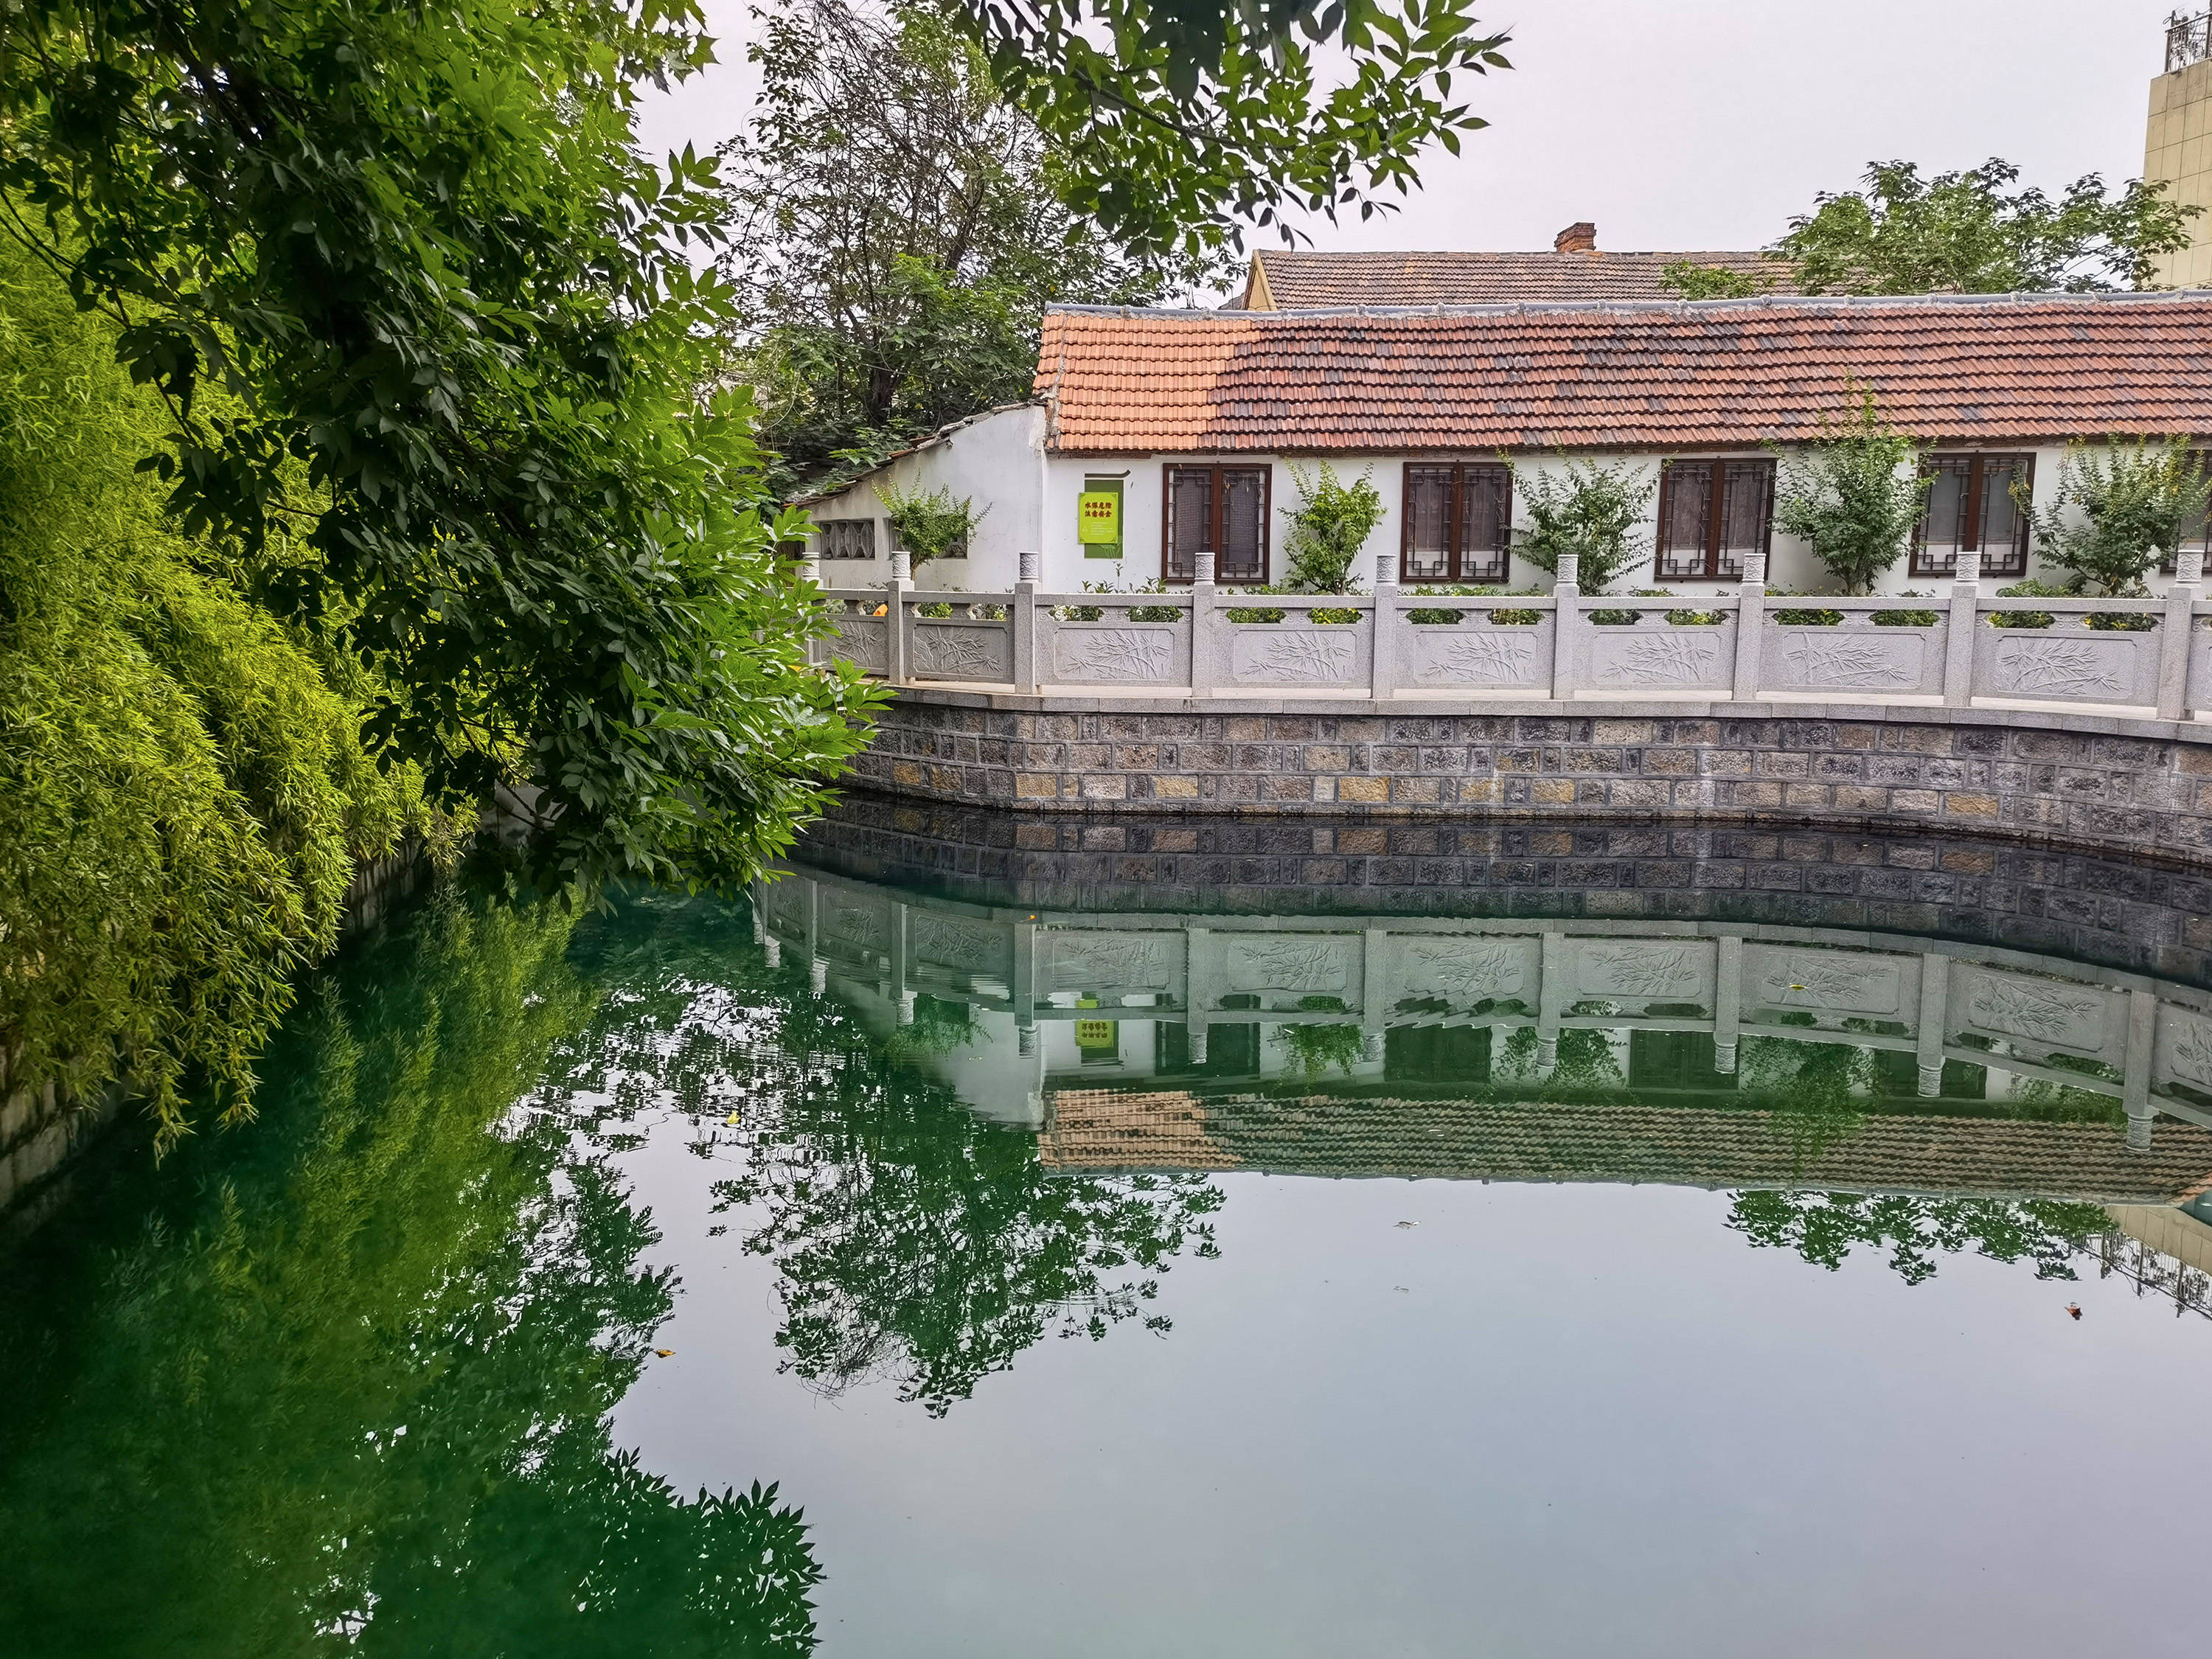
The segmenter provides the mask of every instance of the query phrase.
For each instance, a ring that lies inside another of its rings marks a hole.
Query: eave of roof
[[[2198,434],[2212,428],[2212,292],[2186,290],[2116,294],[1880,296],[1769,295],[1738,300],[1523,301],[1444,307],[1350,307],[1257,313],[1054,306],[1046,313],[1037,389],[1055,398],[1054,447],[1066,453],[1330,453],[1489,449],[1735,447],[1816,438],[1859,389],[1874,391],[1892,421],[1916,436],[1944,441],[2051,441],[2112,434]]]

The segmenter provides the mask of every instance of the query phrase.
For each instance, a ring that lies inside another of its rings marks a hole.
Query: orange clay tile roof
[[[1924,440],[1998,441],[2212,433],[2212,292],[2078,295],[1961,296],[1513,305],[1413,311],[1194,312],[1053,307],[1046,312],[1035,389],[1054,403],[1056,448],[1075,454],[1231,452],[1322,453],[1582,447],[1736,447],[1817,438],[1863,387],[1895,425]]]
[[[1253,257],[1264,269],[1267,295],[1276,310],[1353,306],[1434,306],[1518,301],[1674,298],[1660,279],[1667,265],[1677,262],[1721,268],[1762,279],[1774,294],[1795,294],[1794,269],[1789,262],[1752,252],[1340,252],[1261,250]],[[1243,304],[1251,303],[1249,277]]]
[[[2096,1202],[2175,1202],[2212,1187],[2212,1130],[2161,1119],[2147,1152],[2128,1149],[2120,1125],[1875,1112],[1832,1138],[1809,1138],[1783,1113],[1754,1109],[1259,1096],[1073,1090],[1054,1092],[1039,1140],[1040,1161],[1054,1170],[1254,1170],[1350,1178],[1436,1178],[1531,1182],[1651,1182],[1707,1187],[1789,1187],[2072,1199]]]

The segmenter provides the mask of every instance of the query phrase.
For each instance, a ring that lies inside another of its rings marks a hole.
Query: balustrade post
[[[891,574],[885,586],[886,664],[885,678],[891,684],[902,686],[909,684],[909,608],[906,597],[913,591],[910,554],[900,550],[891,556]]]
[[[1738,1070],[1743,944],[1741,937],[1723,937],[1717,941],[1715,1018],[1715,1073],[1723,1075],[1735,1075]]]
[[[2150,1093],[2154,1056],[2157,1000],[2154,992],[2136,988],[2130,993],[2129,1019],[2123,1066],[2123,1103],[2128,1122],[2127,1146],[2133,1150],[2148,1150],[2151,1144],[2151,1129],[2155,1113]]]
[[[1211,696],[1216,684],[1218,635],[1222,621],[1215,602],[1215,556],[1209,551],[1194,554],[1194,578],[1190,586],[1190,692],[1194,698]]]
[[[1979,580],[1982,555],[1978,550],[1960,550],[1957,554],[1954,584],[1951,589],[1943,679],[1943,700],[1945,707],[1965,708],[1971,705],[1975,652],[1981,636],[1978,629]]]
[[[1931,1098],[1940,1096],[1948,1002],[1948,957],[1930,953],[1921,957],[1920,994],[1915,1034],[1918,1095]]]
[[[1736,702],[1755,699],[1759,689],[1764,641],[1764,618],[1766,556],[1764,550],[1756,550],[1745,553],[1736,621],[1735,659],[1732,696]]]
[[[1570,554],[1559,556],[1553,592],[1555,599],[1552,697],[1564,700],[1571,696],[1576,684],[1582,634],[1582,620],[1579,605],[1579,556]]]
[[[897,1024],[910,1025],[915,1020],[916,994],[908,986],[910,970],[909,951],[908,907],[901,902],[892,904],[889,931],[889,990],[896,1000]]]
[[[1024,551],[1019,554],[1019,573],[1010,611],[1012,672],[1016,692],[1033,695],[1040,690],[1036,595],[1042,557],[1040,551]]]
[[[2194,607],[2201,596],[2203,558],[2203,550],[2185,550],[2177,554],[2176,577],[2167,590],[2166,612],[2160,623],[2160,647],[2157,715],[2163,720],[2179,720],[2187,717],[2188,684],[2194,626]]]
[[[1012,924],[1012,963],[1008,991],[1017,1031],[1018,1054],[1026,1056],[1035,1053],[1039,1044],[1036,1014],[1036,947],[1038,927],[1032,921]]]
[[[1568,939],[1563,934],[1547,933],[1540,936],[1537,1022],[1538,1052],[1535,1067],[1539,1079],[1548,1082],[1557,1069],[1559,1024],[1565,990]]]
[[[1378,703],[1391,699],[1397,684],[1396,645],[1399,638],[1398,584],[1398,556],[1389,552],[1376,556],[1371,618],[1371,695]]]

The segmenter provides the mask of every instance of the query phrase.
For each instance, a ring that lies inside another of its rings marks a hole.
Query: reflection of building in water
[[[2188,987],[1999,947],[1839,929],[1714,922],[1411,917],[1270,917],[1010,910],[939,900],[842,878],[795,871],[763,888],[758,902],[768,943],[804,954],[816,979],[899,1028],[980,1110],[1035,1125],[1054,1089],[1173,1079],[1218,1085],[1327,1078],[1346,1084],[1450,1085],[1527,1098],[1723,1094],[1751,1098],[1807,1092],[1815,1052],[1853,1055],[1848,1075],[1820,1086],[1856,1099],[1966,1102],[1996,1115],[2124,1114],[2130,1140],[2147,1146],[2157,1115],[2212,1125],[2212,996]]]
[[[2095,1240],[2095,1259],[2100,1274],[2131,1279],[2140,1293],[2171,1298],[2178,1316],[2187,1311],[2212,1318],[2212,1227],[2204,1218],[2212,1209],[2212,1196],[2200,1194],[2188,1204],[2112,1206],[2111,1212],[2116,1229]]]
[[[793,869],[757,895],[764,942],[808,962],[813,983],[854,1004],[988,1115],[1035,1127],[1047,1167],[1088,1171],[1254,1170],[1315,1175],[1632,1182],[2083,1202],[2110,1206],[2115,1230],[2093,1243],[2096,1267],[2201,1312],[2212,1298],[2212,996],[2190,987],[2001,947],[1836,928],[1641,920],[1286,917],[1011,909],[943,900],[844,878]]]
[[[1534,1103],[1333,1095],[1285,1096],[1067,1089],[1054,1092],[1040,1135],[1041,1155],[1052,1167],[1092,1171],[1237,1169],[1318,1176],[1673,1184],[1726,1188],[1791,1186],[1827,1190],[2070,1200],[2112,1205],[2123,1227],[2139,1206],[2170,1205],[2212,1184],[2212,1130],[2194,1124],[2169,1126],[2149,1151],[2130,1148],[2110,1124],[1887,1112],[1866,1113],[1835,1136],[1810,1135],[1791,1110],[1597,1103]],[[2184,1216],[2208,1240],[2212,1230]]]

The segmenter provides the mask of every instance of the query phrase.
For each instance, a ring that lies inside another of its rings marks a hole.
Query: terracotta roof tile
[[[1039,1142],[1042,1162],[1058,1170],[1255,1170],[1334,1176],[1665,1183],[1727,1188],[1781,1186],[2165,1203],[2194,1195],[2212,1183],[2212,1130],[2161,1120],[2148,1152],[2129,1150],[2119,1125],[1871,1112],[1832,1143],[1808,1143],[1783,1114],[1756,1109],[1194,1094],[1166,1089],[1154,1091],[1064,1091],[1054,1093]]]
[[[1435,306],[1520,301],[1592,299],[1666,299],[1673,297],[1660,280],[1667,265],[1679,261],[1762,277],[1774,294],[1795,294],[1793,267],[1788,262],[1754,252],[1499,252],[1480,251],[1354,252],[1261,250],[1254,258],[1264,269],[1267,292],[1277,310],[1353,306]]]
[[[1052,307],[1045,316],[1036,391],[1056,400],[1056,447],[1069,453],[1269,451],[1306,453],[1507,448],[1738,447],[1817,437],[1859,386],[1874,391],[1892,422],[1924,440],[2009,441],[2212,432],[2212,293],[1518,305],[1413,311],[1170,312]]]

